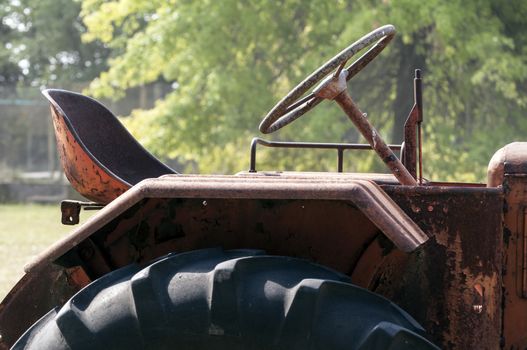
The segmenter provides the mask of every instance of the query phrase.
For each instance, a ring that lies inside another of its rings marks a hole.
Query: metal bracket
[[[422,83],[421,72],[420,68],[415,70],[414,87],[414,104],[408,116],[404,126],[404,150],[402,158],[403,163],[413,177],[422,185],[422,145],[421,124],[423,120],[422,91]],[[419,174],[417,174],[417,162],[418,166]]]
[[[61,203],[61,211],[62,215],[61,219],[61,223],[65,225],[75,225],[79,223],[81,209],[83,206],[85,210],[98,210],[104,207],[104,205],[94,202],[86,202],[71,200],[62,200]]]

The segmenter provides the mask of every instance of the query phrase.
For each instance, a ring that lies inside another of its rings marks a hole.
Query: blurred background
[[[350,82],[349,92],[388,142],[401,143],[404,122],[413,103],[412,81],[415,68],[422,68],[424,91],[424,177],[439,181],[485,182],[487,164],[494,152],[509,142],[526,140],[527,36],[527,2],[520,0],[477,0],[453,1],[385,0],[377,1],[225,0],[219,1],[149,0],[0,0],[0,250],[3,264],[0,270],[0,298],[4,296],[22,274],[23,264],[42,249],[72,229],[60,225],[60,199],[75,197],[60,169],[48,106],[39,91],[46,88],[61,88],[81,92],[103,101],[145,147],[180,173],[233,173],[248,169],[250,138],[260,136],[257,128],[261,118],[286,93],[312,71],[358,38],[385,23],[395,24],[399,34],[383,53]],[[297,122],[269,137],[276,140],[339,142],[364,142],[342,112],[327,101]],[[258,169],[335,171],[336,161],[334,152],[274,149],[258,151]],[[346,153],[344,171],[386,171],[373,153]]]

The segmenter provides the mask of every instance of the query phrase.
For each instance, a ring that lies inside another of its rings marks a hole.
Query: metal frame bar
[[[269,141],[256,137],[252,139],[250,154],[250,167],[249,172],[257,172],[256,167],[256,153],[257,145],[259,144],[266,147],[275,148],[291,148],[314,149],[333,149],[337,150],[337,172],[343,172],[343,158],[344,150],[373,150],[372,146],[368,144],[348,143],[326,143],[304,142],[295,142],[273,141]],[[397,151],[401,149],[401,145],[392,145],[388,145],[389,148]]]

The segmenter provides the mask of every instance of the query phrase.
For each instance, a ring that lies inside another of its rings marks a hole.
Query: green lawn
[[[65,226],[60,223],[60,209],[59,205],[46,205],[26,204],[8,205],[0,204],[0,255],[2,258],[2,263],[0,266],[0,299],[1,301],[14,285],[23,275],[23,267],[34,256],[46,248],[53,242],[71,232],[75,226]],[[94,212],[87,212],[83,211],[81,214],[81,222],[86,220]]]

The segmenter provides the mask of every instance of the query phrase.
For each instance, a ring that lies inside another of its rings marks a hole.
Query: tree
[[[4,65],[15,68],[16,76],[8,79],[4,78],[10,85],[44,87],[56,86],[67,87],[76,82],[88,82],[98,75],[101,71],[107,68],[106,63],[110,50],[98,42],[83,44],[79,36],[86,30],[79,16],[81,4],[73,0],[4,0],[0,5],[0,10],[3,14],[2,27],[4,45],[0,50],[0,61]],[[2,73],[3,77],[10,76]]]
[[[2,37],[2,44],[0,48],[0,101],[2,108],[0,115],[0,172],[6,169],[9,176],[23,167],[28,170],[30,164],[38,163],[36,158],[42,163],[47,149],[44,136],[47,130],[45,115],[39,118],[38,102],[44,104],[38,88],[49,87],[58,87],[78,90],[105,69],[110,50],[99,42],[83,44],[80,38],[85,28],[79,16],[81,6],[80,2],[73,0],[0,0],[0,33]],[[35,158],[31,162],[27,160],[29,154],[34,154]],[[52,160],[53,153],[49,151],[47,160]]]
[[[9,21],[5,20],[6,19],[11,8],[4,2],[0,2],[0,17],[3,19],[0,23],[0,34],[4,41],[4,45],[0,46],[0,87],[3,93],[7,86],[10,86],[16,84],[22,75],[20,67],[10,59],[11,53],[11,46],[10,42],[16,34],[16,29],[8,25]]]
[[[161,156],[175,158],[188,164],[198,164],[201,171],[230,172],[246,168],[248,159],[248,140],[254,135],[260,118],[278,99],[306,75],[361,35],[384,23],[394,23],[401,34],[386,51],[351,83],[351,94],[385,136],[400,141],[402,124],[411,106],[411,77],[416,66],[424,69],[426,121],[425,175],[446,179],[481,180],[491,152],[527,129],[521,118],[526,100],[521,94],[527,75],[522,32],[526,24],[527,5],[520,1],[464,1],[444,2],[437,0],[422,2],[414,0],[386,1],[338,2],[288,0],[272,2],[260,0],[243,1],[174,1],[83,0],[82,15],[88,31],[83,37],[90,42],[99,41],[121,53],[110,61],[110,68],[91,84],[90,93],[107,97],[121,97],[128,88],[163,79],[173,83],[174,90],[152,110],[134,112],[129,124],[141,141]],[[356,141],[357,133],[338,109],[327,103],[300,121],[277,133],[276,138],[327,141]],[[262,156],[269,166],[302,169],[317,165],[333,165],[335,159],[299,152],[273,151]],[[353,155],[346,169],[378,168],[372,154]],[[446,166],[444,161],[458,161]]]
[[[525,128],[522,116],[526,100],[521,94],[526,78],[523,30],[527,22],[519,19],[526,14],[527,8],[521,1],[438,2],[432,1],[416,5],[414,1],[398,1],[396,5],[388,6],[378,13],[385,18],[398,18],[400,31],[406,34],[402,36],[400,60],[414,56],[414,60],[422,60],[426,74],[426,103],[428,144],[427,155],[433,166],[435,173],[451,180],[458,173],[464,173],[474,180],[473,170],[479,170],[477,177],[481,179],[490,156],[494,150],[522,135]],[[441,171],[439,164],[452,163]]]

